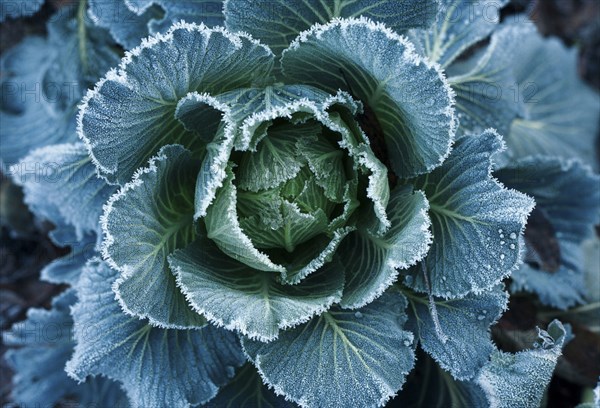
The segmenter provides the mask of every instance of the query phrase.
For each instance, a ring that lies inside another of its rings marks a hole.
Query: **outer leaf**
[[[99,220],[103,205],[116,189],[97,176],[96,169],[88,155],[84,143],[75,143],[49,146],[35,150],[20,162],[14,172],[13,178],[17,184],[23,186],[25,197],[25,201],[33,212],[40,217],[50,221],[59,226],[66,225],[73,227],[76,235],[71,243],[75,243],[75,239],[80,241],[87,234],[93,234],[99,231]],[[33,174],[24,170],[34,170]]]
[[[67,364],[67,371],[70,376],[82,381],[89,375],[103,375],[122,381],[128,391],[133,406],[153,407],[176,406],[191,406],[205,403],[216,395],[219,387],[229,381],[228,374],[245,361],[234,334],[209,326],[196,330],[179,331],[155,328],[140,320],[122,313],[111,289],[112,282],[116,279],[118,273],[99,261],[92,261],[83,275],[78,288],[79,302],[73,309],[75,324],[74,336],[77,342],[73,356]]]
[[[420,27],[425,28],[434,20],[438,7],[437,1],[428,0],[374,1],[363,0],[348,2],[328,0],[289,1],[281,0],[266,2],[248,2],[241,0],[225,0],[224,5],[224,10],[227,28],[233,31],[241,31],[248,32],[266,43],[278,54],[289,45],[299,33],[310,28],[315,23],[325,24],[337,17],[350,18],[362,16],[384,23],[397,32],[403,32],[410,28]]]
[[[243,346],[266,383],[280,394],[302,406],[311,407],[370,406],[382,405],[402,387],[406,375],[414,365],[414,354],[411,345],[413,338],[412,334],[402,329],[406,320],[404,312],[407,302],[399,292],[389,292],[359,311],[344,311],[335,307],[306,324],[284,332],[277,341],[265,344],[255,341],[244,339]]]
[[[208,318],[211,322],[230,330],[238,330],[243,334],[261,341],[269,341],[277,338],[280,329],[286,329],[307,321],[314,315],[325,311],[335,302],[340,301],[343,285],[343,270],[337,262],[332,261],[296,286],[284,285],[278,282],[276,274],[253,269],[225,255],[207,239],[199,240],[182,250],[175,252],[170,258],[169,262],[177,277],[178,285],[194,309]]]
[[[514,63],[513,48],[514,44],[518,44],[524,34],[519,30],[512,27],[508,29],[500,29],[493,33],[488,46],[484,51],[476,53],[465,62],[452,64],[447,71],[452,88],[456,93],[456,107],[460,124],[459,132],[479,133],[488,128],[495,128],[501,135],[509,134],[511,122],[517,117],[520,109],[514,98],[515,83],[511,68]]]
[[[487,398],[479,386],[471,382],[464,382],[453,379],[451,375],[444,371],[424,352],[418,349],[416,367],[408,378],[405,386],[400,394],[396,398],[398,405],[407,408],[444,408],[453,407],[460,408],[464,407],[473,408],[489,408]]]
[[[340,89],[349,91],[372,109],[383,132],[389,158],[395,172],[402,177],[408,177],[427,172],[439,165],[448,154],[455,131],[455,120],[453,108],[453,94],[443,75],[439,69],[417,55],[412,44],[383,25],[362,18],[358,19],[337,19],[326,25],[317,25],[300,35],[283,54],[282,64],[285,75],[290,81],[307,83],[333,93]]]
[[[525,195],[505,188],[491,176],[491,158],[503,148],[501,137],[494,130],[489,130],[478,136],[464,137],[458,140],[450,157],[444,164],[429,175],[419,177],[414,182],[416,188],[424,190],[430,203],[430,211],[434,241],[422,267],[413,267],[404,282],[413,289],[447,299],[461,297],[470,292],[480,292],[496,284],[520,264],[521,234],[525,226],[526,220],[534,205],[533,200]]]
[[[291,402],[287,401],[282,397],[275,394],[264,385],[259,375],[254,367],[248,362],[238,371],[232,381],[220,391],[216,398],[205,405],[208,408],[254,408],[258,407],[271,408],[292,408],[298,406]]]
[[[444,301],[440,299],[428,299],[412,295],[408,297],[410,303],[409,314],[409,325],[418,338],[423,349],[434,358],[441,368],[451,373],[455,379],[462,381],[470,379],[488,362],[490,355],[495,348],[491,338],[489,329],[496,321],[507,307],[508,295],[500,286],[478,295],[471,294],[461,299]],[[435,306],[429,303],[434,300]]]
[[[2,139],[0,150],[0,158],[6,165],[14,164],[28,153],[30,149],[49,145],[76,141],[76,105],[80,101],[84,89],[91,85],[112,66],[118,62],[118,56],[114,50],[109,35],[102,30],[86,23],[83,15],[79,12],[75,18],[70,18],[77,10],[69,6],[50,18],[47,26],[48,38],[28,37],[21,43],[4,54],[0,62],[2,97],[0,101],[0,135]]]
[[[555,320],[548,326],[548,332],[539,329],[541,344],[537,349],[511,354],[497,351],[493,354],[490,362],[484,367],[476,378],[476,382],[486,392],[490,407],[507,408],[511,407],[535,408],[539,407],[546,386],[549,382],[565,341],[566,331],[562,324]]]
[[[384,292],[397,278],[399,269],[404,269],[415,264],[425,256],[431,243],[431,236],[429,232],[430,220],[426,212],[429,208],[427,200],[422,192],[413,192],[410,186],[396,188],[393,192],[386,212],[391,214],[391,229],[382,237],[375,236],[363,229],[352,233],[344,240],[338,251],[340,261],[344,266],[346,277],[346,283],[344,289],[344,295],[340,303],[343,308],[359,308],[369,303]]]
[[[174,251],[192,242],[195,236],[193,217],[194,178],[200,166],[200,161],[193,158],[190,152],[179,146],[164,146],[155,158],[151,159],[148,167],[137,172],[132,181],[124,186],[107,204],[102,220],[102,225],[105,238],[102,249],[104,257],[112,267],[122,273],[115,283],[114,290],[121,305],[126,312],[140,318],[148,318],[149,322],[160,327],[183,328],[203,326],[206,321],[191,309],[177,287],[167,262],[167,256]]]
[[[560,265],[557,271],[548,271],[524,263],[512,276],[513,282],[511,289],[515,291],[527,290],[537,293],[542,303],[562,309],[566,309],[578,303],[583,303],[586,291],[585,276],[583,264],[582,242],[593,234],[593,226],[599,222],[600,206],[600,177],[592,172],[587,166],[578,161],[567,161],[560,159],[537,156],[519,160],[496,173],[497,177],[509,187],[514,188],[530,195],[536,200],[536,210],[542,213],[552,225],[556,236],[547,239],[557,239],[560,250]]]
[[[100,255],[97,251],[97,243],[98,239],[96,234],[89,234],[80,239],[74,236],[65,240],[58,241],[53,238],[54,244],[63,247],[70,247],[70,253],[60,258],[56,259],[44,267],[40,273],[40,279],[51,283],[75,285],[78,281],[83,268],[89,258]]]
[[[462,0],[441,0],[441,6],[436,19],[436,23],[430,28],[423,30],[412,30],[409,34],[409,38],[415,43],[419,45],[420,51],[432,61],[438,63],[445,68],[468,48],[481,40],[485,39],[494,29],[500,20],[500,9],[507,4],[510,0],[484,0],[480,1]]]
[[[190,23],[203,23],[210,27],[223,24],[222,0],[189,0],[185,1],[175,0],[88,0],[90,15],[96,25],[109,29],[114,39],[126,48],[130,49],[140,44],[141,39],[151,34],[162,33],[166,32],[173,23],[184,20]]]
[[[595,153],[595,140],[600,124],[600,95],[587,86],[580,78],[577,71],[577,49],[568,49],[557,39],[544,39],[536,30],[534,25],[522,17],[513,24],[519,27],[519,42],[512,42],[511,53],[512,66],[518,87],[516,95],[520,110],[518,118],[512,122],[511,129],[506,139],[509,155],[514,159],[534,155],[549,155],[567,158],[582,158],[590,165],[597,169],[597,159]],[[515,96],[513,91],[510,96]]]
[[[70,308],[76,301],[75,291],[69,290],[53,299],[51,310],[33,308],[28,310],[27,320],[14,325],[11,330],[3,333],[3,343],[11,347],[21,347],[7,351],[6,358],[9,365],[14,371],[12,397],[13,402],[22,406],[53,406],[64,398],[74,399],[83,406],[108,406],[117,408],[129,406],[125,396],[116,383],[99,377],[90,379],[85,383],[79,385],[67,376],[64,367],[73,350],[74,343],[71,337],[73,323],[70,313]]]
[[[270,50],[246,36],[232,34],[220,28],[211,29],[201,26],[178,22],[166,34],[153,37],[126,55],[121,64],[119,71],[111,71],[85,98],[79,115],[79,134],[86,142],[98,168],[109,178],[121,184],[129,180],[136,170],[155,154],[162,145],[180,143],[197,154],[204,148],[204,141],[187,130],[174,116],[178,101],[191,91],[218,93],[250,85],[253,80],[267,76],[271,68],[273,56]]]
[[[0,22],[5,21],[7,17],[10,18],[16,18],[29,16],[33,15],[38,12],[44,3],[45,0],[0,0]]]

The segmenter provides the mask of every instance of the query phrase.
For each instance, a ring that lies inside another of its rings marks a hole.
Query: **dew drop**
[[[504,260],[505,256],[504,254],[500,254],[500,259],[503,260]]]
[[[445,295],[449,298],[451,296],[451,292],[450,291],[446,291]]]
[[[354,314],[356,318],[362,318],[363,316],[361,312],[357,311],[358,312],[354,312],[356,313]]]
[[[228,377],[229,378],[233,378],[235,375],[235,371],[234,367],[230,366],[226,366],[226,373]]]
[[[490,270],[491,269],[491,265],[487,264],[489,265],[484,266],[486,267],[486,269]]]
[[[500,243],[501,245],[505,245],[505,241],[502,240]]]
[[[485,319],[485,315],[478,315],[477,318],[479,321],[483,320]]]
[[[515,244],[510,244],[509,247],[512,251],[513,250],[516,248]]]
[[[498,229],[498,233],[502,234],[503,233],[503,229]]]
[[[513,238],[513,240],[517,238],[516,232],[515,234],[514,232],[509,235],[512,240]]]
[[[504,234],[500,234],[500,238],[504,238]]]
[[[447,280],[447,277],[446,276],[442,276],[442,280],[445,281]]]
[[[404,340],[403,344],[405,345],[403,346],[409,347],[412,343],[411,341],[407,339],[408,340]]]

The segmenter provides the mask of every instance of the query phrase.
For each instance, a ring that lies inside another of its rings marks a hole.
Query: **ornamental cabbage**
[[[536,279],[522,262],[527,236],[525,229],[537,198],[550,208],[558,198],[545,196],[513,173],[526,174],[541,163],[564,176],[569,171],[585,173],[582,189],[598,181],[583,162],[564,166],[564,159],[530,159],[536,148],[522,134],[529,120],[537,121],[541,141],[553,155],[563,141],[552,126],[566,125],[551,111],[505,97],[488,100],[481,84],[528,81],[506,52],[524,28],[481,14],[492,2],[477,2],[473,21],[453,21],[449,16],[474,5],[458,0],[253,2],[244,0],[200,1],[186,8],[173,0],[112,2],[108,9],[99,0],[89,0],[90,25],[130,51],[83,96],[75,123],[80,141],[73,141],[75,119],[70,111],[63,116],[65,126],[40,142],[19,165],[51,159],[59,166],[53,183],[38,183],[14,171],[33,211],[57,225],[52,237],[58,245],[73,247],[70,259],[59,259],[42,271],[45,279],[75,287],[56,302],[53,314],[33,313],[29,319],[63,319],[73,326],[74,350],[55,357],[71,379],[88,384],[98,375],[120,383],[132,406],[304,406],[309,407],[382,406],[402,389],[421,349],[437,375],[449,375],[464,402],[474,406],[538,406],[569,332],[558,320],[539,332],[540,347],[513,355],[497,350],[489,330],[507,308],[508,296],[502,281],[514,273],[513,291]],[[581,127],[593,128],[599,96],[572,79],[582,89]],[[587,139],[564,155],[589,160]],[[599,212],[593,200],[581,204],[589,224]],[[123,10],[132,24],[109,18],[110,11]],[[565,304],[573,305],[583,298],[575,289]],[[583,225],[573,244],[578,246],[589,231]],[[22,159],[23,147],[2,160]],[[529,44],[531,49],[548,45],[538,37]],[[408,406],[418,393],[399,395]],[[12,344],[25,346],[13,354],[29,351],[27,339]],[[123,404],[119,393],[111,393],[111,404]],[[550,303],[563,301],[541,295]]]

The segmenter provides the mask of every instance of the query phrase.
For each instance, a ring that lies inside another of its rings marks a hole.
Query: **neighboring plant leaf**
[[[383,26],[366,19],[337,19],[326,25],[317,25],[302,34],[283,52],[282,63],[285,76],[289,81],[306,83],[333,93],[341,89],[352,92],[353,96],[367,104],[381,124],[388,155],[394,171],[399,177],[409,177],[428,172],[441,164],[448,154],[455,132],[455,120],[453,108],[453,94],[442,73],[438,68],[416,54],[412,43]]]
[[[210,326],[195,330],[174,330],[156,328],[141,320],[124,314],[115,299],[111,287],[118,273],[98,260],[92,260],[87,266],[77,287],[79,299],[72,312],[75,321],[74,336],[77,343],[74,354],[66,367],[69,376],[81,381],[90,375],[102,375],[121,381],[127,390],[133,406],[153,407],[176,406],[191,406],[205,403],[215,396],[220,386],[226,384],[230,378],[228,374],[245,361],[237,339],[232,333]]]
[[[194,312],[176,286],[175,278],[168,266],[167,256],[192,242],[195,237],[195,226],[193,220],[194,206],[193,202],[195,178],[200,166],[200,160],[194,158],[189,151],[178,145],[170,145],[162,147],[157,156],[151,159],[148,166],[136,172],[132,181],[124,186],[107,204],[101,221],[105,238],[102,249],[104,257],[112,267],[121,273],[115,284],[114,290],[121,305],[126,312],[140,318],[147,318],[151,324],[165,328],[180,328],[201,327],[206,323],[203,317]]]
[[[550,382],[557,360],[561,356],[567,332],[561,323],[555,320],[548,327],[548,332],[539,329],[540,342],[536,345],[537,349],[524,351],[513,354],[496,351],[492,354],[491,360],[480,372],[475,381],[485,392],[490,406],[501,408],[521,407],[526,408],[539,408],[546,385]]]
[[[543,304],[562,309],[566,309],[584,301],[586,290],[582,242],[593,234],[593,225],[600,223],[600,177],[592,172],[589,167],[578,161],[539,156],[518,160],[494,174],[507,186],[528,194],[536,200],[536,209],[550,224],[551,231],[547,227],[535,234],[528,234],[528,229],[541,228],[529,221],[525,235],[526,240],[536,239],[528,244],[540,259],[534,264],[525,259],[526,263],[513,273],[511,291],[527,291],[536,293]],[[558,263],[553,259],[558,254]],[[554,248],[557,242],[559,251]]]
[[[5,356],[9,365],[15,373],[13,377],[12,401],[22,406],[53,406],[64,398],[74,399],[83,406],[108,406],[116,408],[124,408],[129,407],[128,401],[118,385],[110,380],[99,377],[90,379],[81,385],[66,375],[65,365],[72,353],[75,344],[71,336],[73,323],[70,313],[70,308],[76,301],[75,290],[68,290],[52,300],[52,310],[34,308],[28,309],[27,320],[17,323],[8,331],[3,334],[3,343],[10,347],[20,347],[16,349],[10,349]]]
[[[363,229],[351,233],[343,242],[338,251],[340,261],[344,266],[346,277],[346,283],[344,287],[344,295],[340,303],[343,308],[359,308],[371,302],[385,291],[397,278],[399,269],[405,269],[413,265],[425,256],[431,243],[431,236],[429,230],[431,222],[427,214],[428,203],[423,193],[419,191],[413,192],[411,186],[405,186],[394,189],[386,212],[390,214],[391,227],[384,236],[380,237],[375,236]]]
[[[484,0],[480,1],[462,0],[441,0],[440,9],[433,27],[420,30],[410,30],[409,35],[410,40],[418,45],[421,52],[432,61],[438,63],[445,68],[466,50],[473,45],[489,36],[500,20],[500,9],[510,2],[507,0]]]
[[[567,49],[558,38],[545,39],[539,34],[533,24],[522,16],[513,25],[518,25],[519,41],[510,42],[511,64],[516,82],[519,111],[519,117],[512,122],[510,132],[505,136],[508,147],[507,156],[516,159],[532,155],[547,155],[565,158],[581,158],[595,169],[599,168],[595,147],[596,136],[600,125],[600,95],[585,84],[579,76],[577,69],[577,49]],[[510,97],[514,97],[514,92],[509,92]]]
[[[431,300],[426,297],[415,295],[407,295],[410,305],[408,309],[409,319],[409,326],[415,334],[424,350],[435,359],[441,368],[447,371],[456,379],[462,381],[472,379],[480,369],[486,364],[495,348],[491,338],[490,327],[501,315],[508,305],[508,295],[500,286],[477,295],[471,294],[461,299],[451,300],[433,299],[435,303],[435,308],[430,304]]]
[[[89,234],[80,239],[74,236],[65,240],[57,240],[51,236],[55,245],[70,248],[70,253],[60,258],[54,260],[43,268],[40,273],[40,279],[55,284],[62,284],[75,285],[78,281],[82,271],[88,259],[99,255],[97,249],[98,239],[96,234]]]
[[[317,23],[326,24],[335,18],[353,18],[363,16],[379,21],[398,33],[402,33],[411,28],[426,28],[434,20],[438,7],[437,2],[432,0],[407,0],[390,2],[384,1],[375,2],[366,0],[339,2],[331,0],[310,0],[306,1],[286,0],[248,2],[243,0],[225,0],[224,5],[224,10],[227,28],[233,31],[242,31],[247,32],[270,46],[276,54],[280,54],[292,41],[299,34]]]
[[[24,188],[25,201],[37,216],[53,223],[57,226],[70,226],[74,228],[75,235],[72,244],[83,239],[85,235],[99,233],[99,221],[103,205],[115,191],[117,187],[107,184],[105,180],[99,177],[83,143],[53,145],[34,150],[17,165],[21,171],[13,173],[13,180]],[[31,174],[27,169],[34,170]]]
[[[243,339],[244,349],[258,369],[265,383],[277,393],[303,406],[310,407],[380,406],[397,393],[404,383],[405,377],[414,365],[413,335],[403,330],[406,319],[405,310],[407,303],[403,295],[396,291],[390,291],[358,311],[341,310],[335,307],[301,326],[283,332],[277,340],[267,343]]]
[[[113,70],[84,98],[79,118],[79,134],[86,142],[97,166],[104,175],[122,185],[128,181],[138,169],[165,144],[180,143],[197,155],[204,149],[205,141],[187,130],[175,116],[178,102],[190,92],[222,93],[232,89],[249,86],[253,81],[268,75],[272,65],[273,56],[270,50],[246,36],[232,34],[220,28],[212,29],[182,22],[174,25],[167,34],[154,37],[129,53],[123,60],[118,72]]]
[[[0,114],[2,145],[0,149],[0,159],[7,165],[14,164],[25,156],[31,149],[59,143],[76,142],[76,108],[85,89],[101,77],[112,66],[117,64],[119,57],[108,34],[102,30],[89,24],[75,7],[66,7],[50,18],[47,26],[48,34],[47,38],[29,37],[15,47],[3,54],[0,62],[2,74],[1,80],[2,96],[0,102]]]
[[[15,18],[31,16],[38,12],[46,0],[0,0],[0,22],[4,22],[8,18]]]
[[[252,364],[248,363],[239,369],[232,381],[226,386],[221,389],[215,398],[204,406],[208,408],[291,408],[298,406],[291,402],[285,400],[282,396],[278,396],[264,385],[260,376]]]
[[[203,23],[210,27],[224,24],[222,9],[222,1],[217,0],[89,0],[89,12],[94,23],[101,27],[107,28],[118,43],[129,49],[139,45],[143,38],[151,34],[165,33],[173,23],[183,20],[189,23]]]
[[[524,194],[506,188],[491,176],[493,158],[503,147],[502,139],[495,131],[489,130],[478,136],[463,137],[456,142],[451,156],[440,168],[413,181],[416,189],[423,189],[430,203],[430,213],[434,238],[431,249],[422,266],[412,267],[403,283],[420,292],[431,293],[435,296],[447,299],[461,297],[471,292],[481,292],[490,288],[511,273],[521,262],[522,233],[528,216],[534,205],[533,200]]]

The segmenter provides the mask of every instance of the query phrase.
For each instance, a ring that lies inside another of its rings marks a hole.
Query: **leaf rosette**
[[[77,128],[101,177],[119,189],[106,203],[101,220],[104,239],[98,271],[113,278],[112,288],[134,334],[150,332],[158,341],[162,333],[197,332],[199,338],[221,326],[230,340],[238,333],[246,356],[257,368],[263,382],[296,403],[309,406],[380,405],[397,393],[414,364],[414,351],[417,341],[459,379],[469,380],[486,361],[493,347],[488,330],[505,307],[505,295],[498,283],[518,266],[524,224],[533,204],[527,196],[506,188],[491,176],[493,157],[504,148],[501,137],[492,129],[455,140],[454,94],[439,65],[420,55],[402,32],[427,26],[435,15],[433,3],[400,20],[390,14],[390,27],[366,19],[391,10],[342,8],[322,21],[311,16],[293,21],[294,35],[271,37],[252,19],[240,19],[233,0],[223,8],[231,14],[224,29],[180,22],[126,53],[119,67],[109,72],[82,101]],[[474,325],[478,348],[488,350],[462,370],[471,353],[466,336],[446,341],[454,321]],[[222,371],[206,382],[206,395],[189,394],[188,377],[175,388],[190,400],[207,402],[224,382]],[[99,368],[74,358],[68,367],[79,380],[89,374],[112,375],[105,361]],[[447,312],[477,305],[487,317]],[[239,355],[222,350],[237,367]],[[264,40],[267,46],[240,30],[248,31]],[[84,341],[74,355],[85,356]],[[514,238],[506,247],[502,232]],[[136,318],[148,320],[140,330]],[[358,380],[365,387],[352,393]],[[94,328],[101,332],[110,319]],[[124,369],[111,376],[121,379]],[[225,375],[233,378],[234,366]]]

